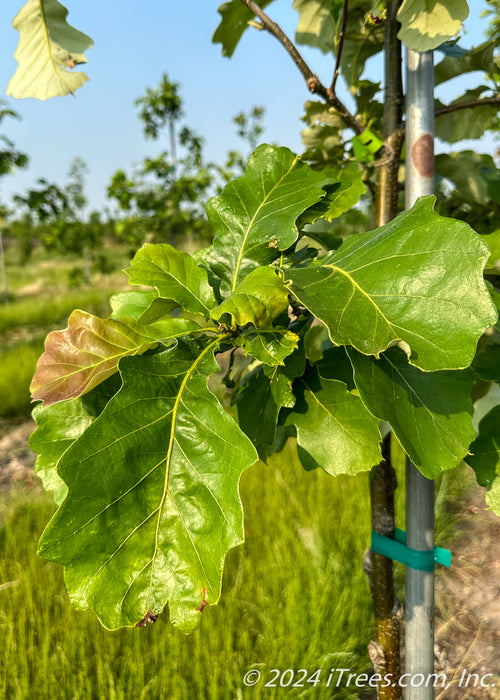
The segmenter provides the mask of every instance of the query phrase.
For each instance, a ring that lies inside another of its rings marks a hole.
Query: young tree
[[[211,239],[204,212],[204,204],[214,183],[215,169],[213,164],[204,162],[202,139],[180,121],[183,116],[182,101],[177,83],[170,82],[165,73],[156,89],[148,88],[144,96],[136,100],[135,104],[140,108],[139,116],[144,125],[144,134],[157,141],[161,136],[163,128],[168,127],[170,147],[170,153],[164,152],[155,157],[145,159],[138,169],[130,177],[122,170],[116,171],[108,188],[108,197],[116,201],[121,211],[127,214],[127,218],[116,223],[118,234],[136,245],[146,240],[158,242],[168,241],[176,245]]]
[[[171,621],[186,632],[197,627],[204,607],[219,600],[224,553],[242,540],[242,516],[238,493],[239,474],[257,459],[280,449],[289,435],[296,436],[299,456],[306,470],[319,467],[332,474],[372,471],[373,526],[380,536],[394,532],[392,493],[394,484],[387,438],[379,433],[379,421],[384,421],[422,474],[430,480],[466,458],[487,490],[488,503],[499,512],[498,405],[481,421],[477,438],[472,425],[472,397],[480,381],[498,381],[497,292],[482,282],[483,267],[496,267],[496,253],[464,222],[438,216],[432,197],[422,198],[409,210],[398,214],[400,157],[404,138],[400,39],[416,52],[441,48],[445,56],[435,68],[438,82],[478,68],[488,74],[488,85],[466,93],[447,105],[436,104],[436,132],[455,144],[465,129],[477,136],[494,123],[499,100],[493,44],[466,51],[450,43],[468,12],[464,0],[437,3],[345,0],[295,2],[300,16],[296,39],[332,53],[332,81],[325,86],[304,60],[297,47],[263,9],[270,1],[232,0],[220,8],[222,19],[215,36],[229,56],[247,27],[257,25],[279,40],[303,75],[309,90],[324,102],[308,105],[311,166],[285,148],[262,145],[253,152],[244,174],[207,203],[207,214],[215,235],[213,245],[190,256],[166,244],[142,246],[128,270],[130,283],[151,288],[115,296],[109,320],[74,311],[67,329],[50,334],[32,385],[34,398],[45,402],[34,410],[39,424],[31,443],[39,453],[38,469],[61,505],[40,541],[43,555],[66,566],[67,589],[78,608],[92,607],[106,626],[143,625],[156,618],[168,602]],[[374,553],[372,584],[378,639],[374,651],[394,682],[398,676],[398,629],[390,560]],[[206,383],[216,370],[215,353],[245,354],[252,358],[252,369],[240,383],[230,369],[226,381],[236,384],[234,418],[224,410]],[[377,229],[337,241],[327,224],[355,205],[366,185],[374,198]],[[384,95],[379,103],[380,86],[362,76],[366,60],[382,50],[385,57]],[[425,138],[414,155],[423,172],[432,177],[432,149]],[[356,110],[349,110],[335,92],[340,73],[355,96]],[[396,683],[378,687],[380,697],[401,697]],[[458,155],[444,176],[455,183],[461,167]],[[490,192],[495,190],[495,170],[484,175]]]

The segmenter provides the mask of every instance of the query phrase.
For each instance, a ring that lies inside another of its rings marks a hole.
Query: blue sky
[[[141,4],[134,0],[66,0],[70,23],[93,38],[95,46],[87,52],[89,62],[84,68],[91,80],[75,95],[43,102],[7,98],[8,102],[22,117],[22,121],[4,120],[1,130],[32,158],[29,169],[1,179],[0,201],[7,201],[13,192],[22,193],[40,177],[63,184],[73,157],[80,156],[88,163],[87,192],[92,208],[102,208],[106,204],[105,191],[112,174],[119,168],[129,169],[143,158],[167,147],[166,141],[158,145],[144,139],[133,101],[149,86],[155,86],[164,72],[180,84],[186,113],[185,122],[205,138],[207,158],[221,161],[228,150],[240,147],[230,117],[257,104],[266,106],[265,133],[263,139],[285,145],[300,153],[301,114],[304,102],[309,96],[301,77],[289,58],[275,40],[264,32],[248,30],[231,60],[221,56],[221,46],[210,43],[218,21],[218,0],[192,0],[188,3],[169,0],[147,0]],[[11,27],[11,20],[22,4],[22,0],[4,0],[0,7],[0,89],[3,94],[16,67],[14,56],[19,34]],[[461,43],[465,47],[481,43],[485,22],[478,19],[485,1],[468,2],[473,9],[466,25],[467,33]],[[294,31],[298,16],[291,8],[291,0],[275,0],[268,11],[291,36]],[[313,69],[329,84],[331,77],[331,60],[318,52],[304,49],[303,53]],[[478,84],[475,75],[463,79],[463,89]],[[486,152],[494,147],[489,140],[479,150]],[[370,72],[372,77],[378,68],[372,62]]]

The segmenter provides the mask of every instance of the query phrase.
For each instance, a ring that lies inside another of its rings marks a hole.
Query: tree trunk
[[[385,72],[384,115],[383,119],[385,154],[378,172],[376,191],[376,223],[379,228],[394,218],[397,212],[398,191],[398,176],[403,138],[402,123],[403,95],[401,61],[402,57],[401,42],[396,38],[399,27],[396,17],[400,2],[391,0],[387,5],[384,48]],[[395,598],[393,576],[393,561],[372,551],[371,560],[371,587],[375,625],[375,642],[370,645],[370,655],[375,664],[376,671],[382,674],[391,674],[392,683],[397,683],[400,673],[400,630],[399,601]],[[390,460],[390,433],[384,441],[383,452],[384,459],[372,470],[370,487],[372,523],[373,531],[389,537],[394,535],[395,522],[394,515],[394,494],[397,484],[396,476]],[[399,700],[402,696],[402,689],[396,685],[385,687],[381,685],[377,688],[379,700]]]

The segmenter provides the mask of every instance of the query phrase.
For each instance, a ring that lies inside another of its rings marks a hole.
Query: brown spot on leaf
[[[204,586],[202,594],[202,601],[198,607],[195,609],[201,613],[202,613],[205,606],[209,604],[206,599],[206,589]]]
[[[142,620],[136,624],[136,627],[144,627],[149,623],[153,623],[157,621],[158,617],[158,615],[154,614],[150,611],[148,610],[146,614]]]

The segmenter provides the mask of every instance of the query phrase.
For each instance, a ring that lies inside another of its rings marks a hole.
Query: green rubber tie
[[[451,566],[452,555],[450,551],[439,547],[429,550],[422,551],[414,549],[406,545],[406,533],[396,528],[393,539],[372,531],[371,536],[371,549],[375,552],[415,570],[426,571],[433,571],[436,563],[440,564],[447,567]]]
[[[363,146],[367,150],[372,154],[374,154],[383,146],[383,142],[371,131],[369,129],[365,129],[362,133],[354,137],[353,140],[355,140]]]

